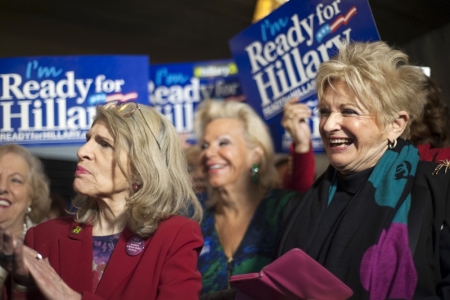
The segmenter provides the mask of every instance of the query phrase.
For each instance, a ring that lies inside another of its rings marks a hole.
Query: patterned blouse
[[[103,273],[109,260],[120,237],[121,233],[116,233],[116,234],[105,236],[93,236],[93,260],[92,264],[93,276],[93,293],[95,293],[97,287],[101,279]]]
[[[219,241],[217,233],[215,229],[214,207],[205,211],[201,226],[204,239],[204,245],[199,257],[199,269],[202,274],[202,284],[203,282],[202,294],[223,290],[228,288],[228,280],[230,275],[258,272],[265,266],[271,262],[273,252],[282,230],[282,218],[284,209],[290,198],[298,194],[292,191],[276,189],[270,192],[264,197],[256,210],[247,230],[230,263],[227,258]]]

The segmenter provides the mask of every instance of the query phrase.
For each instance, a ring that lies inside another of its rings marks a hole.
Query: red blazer
[[[39,252],[44,258],[48,257],[50,263],[56,271],[69,286],[76,291],[83,294],[84,299],[198,299],[201,288],[201,275],[197,268],[198,255],[203,246],[203,240],[200,228],[196,222],[180,216],[173,216],[160,223],[158,229],[149,239],[145,240],[144,250],[136,256],[131,256],[126,253],[126,245],[128,240],[135,235],[126,227],[122,233],[103,274],[96,291],[93,293],[92,257],[93,253],[92,244],[92,226],[74,222],[72,217],[61,218],[45,222],[28,230],[25,240],[25,244]],[[74,230],[77,226],[81,227],[81,231]]]

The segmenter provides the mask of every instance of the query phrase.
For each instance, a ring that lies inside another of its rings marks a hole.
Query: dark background
[[[116,0],[99,1],[95,0],[66,1],[62,0],[0,0],[0,17],[1,57],[39,55],[84,54],[134,54],[148,54],[152,63],[175,62],[229,58],[228,40],[250,25],[257,0],[225,0],[221,1],[191,0],[134,0],[130,1]],[[436,29],[450,23],[450,0],[370,0],[369,2],[382,39],[393,45],[401,46]]]
[[[257,0],[224,0],[220,1],[190,0],[78,0],[74,1],[56,0],[0,0],[0,57],[44,55],[105,54],[144,54],[149,56],[152,63],[184,62],[231,58],[228,41],[251,24]],[[413,62],[419,65],[431,67],[431,77],[435,79],[442,88],[444,100],[450,102],[450,0],[369,0],[381,39],[409,54]]]
[[[133,0],[129,1],[117,0],[78,0],[74,1],[54,0],[0,0],[0,57],[48,55],[103,54],[148,54],[152,63],[184,62],[231,58],[228,46],[228,40],[250,25],[257,0],[225,0],[219,1],[193,0]],[[372,11],[382,40],[407,52],[415,63],[431,67],[431,77],[435,79],[443,90],[443,97],[450,105],[450,0],[369,0]],[[52,189],[66,197],[72,196],[72,181],[76,163],[62,160],[43,159],[52,182]]]

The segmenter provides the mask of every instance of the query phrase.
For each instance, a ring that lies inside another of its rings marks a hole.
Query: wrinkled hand
[[[281,124],[288,131],[292,138],[295,148],[295,152],[300,153],[307,153],[310,149],[311,130],[309,124],[309,123],[305,121],[311,117],[311,112],[307,105],[298,103],[298,98],[293,98],[286,103]]]
[[[24,255],[25,263],[34,279],[35,283],[40,290],[43,295],[48,299],[52,300],[53,299],[57,300],[61,299],[74,300],[78,300],[82,298],[80,294],[70,288],[61,278],[55,271],[49,263],[47,258],[39,260],[35,256],[29,255]]]
[[[10,230],[3,226],[0,226],[0,266],[9,272],[13,277],[16,282],[22,285],[33,285],[33,280],[30,273],[28,269],[24,263],[23,254],[23,248],[24,250],[23,242],[21,239],[14,241],[12,233]],[[32,250],[35,254],[36,254],[36,251]]]

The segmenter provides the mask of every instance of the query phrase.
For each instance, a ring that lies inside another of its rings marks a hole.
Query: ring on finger
[[[35,255],[36,260],[42,260],[43,258],[41,254],[37,253],[36,257]]]

